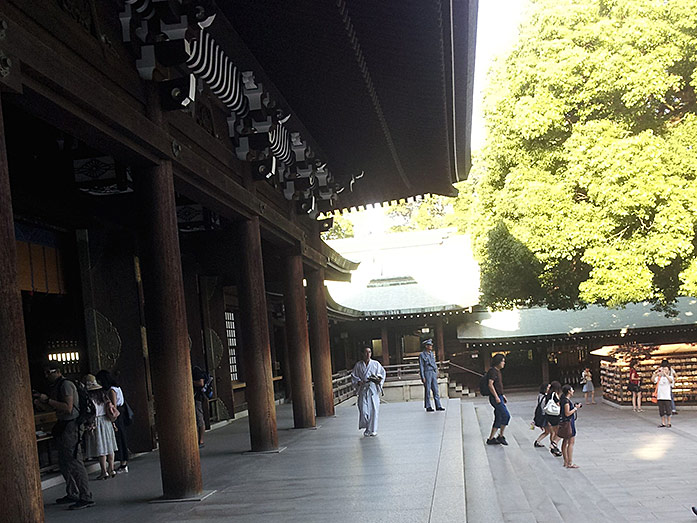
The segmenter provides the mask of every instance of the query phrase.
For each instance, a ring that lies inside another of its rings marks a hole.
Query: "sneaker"
[[[496,438],[499,443],[506,446],[508,445],[506,438],[504,436],[500,436]]]
[[[694,507],[693,505],[692,510],[695,515],[697,515],[697,507]]]
[[[129,471],[129,469],[128,465],[124,466],[120,466],[116,471],[117,474],[126,473],[130,472]]]
[[[56,499],[56,504],[62,504],[75,503],[79,501],[79,499],[66,495],[66,496]]]
[[[433,408],[429,407],[425,409],[427,410],[425,411],[429,412],[433,412],[434,410]]]
[[[534,447],[537,448],[545,448],[545,445],[541,444],[536,441],[534,443]]]
[[[436,408],[437,411],[445,411],[445,408],[441,407]]]
[[[70,511],[71,510],[80,510],[82,509],[91,507],[95,505],[95,502],[92,500],[86,501],[88,500],[78,500],[77,502],[69,506]]]
[[[500,443],[500,441],[496,438],[490,438],[492,439],[487,439],[486,442],[487,445],[499,445]]]
[[[378,435],[378,433],[376,432],[371,432],[369,435],[369,436],[374,437]]]

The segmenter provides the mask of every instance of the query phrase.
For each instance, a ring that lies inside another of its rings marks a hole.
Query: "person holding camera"
[[[573,469],[580,468],[573,461],[573,452],[575,441],[576,432],[575,421],[578,410],[582,407],[582,403],[573,403],[571,399],[574,393],[574,389],[571,385],[567,384],[562,387],[560,427],[558,433],[563,440],[561,449],[564,462],[564,467]],[[565,431],[561,428],[564,423],[568,423],[569,429]]]
[[[671,401],[672,387],[674,383],[674,377],[668,361],[663,359],[660,367],[653,372],[652,380],[656,385],[656,395],[661,421],[659,428],[667,427],[671,427]]]
[[[79,398],[76,384],[62,376],[62,365],[56,361],[50,361],[44,367],[44,374],[51,386],[49,395],[33,392],[34,404],[45,410],[52,409],[56,411],[57,422],[52,431],[54,440],[58,454],[58,464],[66,486],[66,495],[56,500],[56,504],[69,504],[69,509],[78,510],[91,507],[95,504],[88,482],[88,477],[79,447],[80,439],[78,421],[79,413]]]

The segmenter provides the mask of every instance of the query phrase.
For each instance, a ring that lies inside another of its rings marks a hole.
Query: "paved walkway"
[[[512,421],[507,434],[510,445],[506,447],[484,445],[492,419],[491,408],[485,399],[449,400],[446,413],[425,413],[419,402],[382,404],[379,437],[363,438],[357,427],[357,412],[352,399],[337,408],[337,417],[319,420],[318,430],[293,430],[291,405],[278,407],[279,440],[287,449],[278,455],[245,454],[249,447],[247,419],[242,419],[206,434],[206,446],[201,452],[204,489],[217,492],[200,503],[154,504],[147,502],[161,495],[158,454],[152,453],[131,461],[131,473],[110,480],[91,482],[97,506],[75,514],[52,502],[65,493],[61,485],[44,491],[47,522],[84,520],[106,522],[140,521],[331,522],[458,522],[482,523],[491,522],[645,522],[697,522],[689,507],[697,503],[697,411],[685,410],[673,419],[673,429],[659,429],[656,407],[648,407],[642,415],[603,404],[585,406],[579,415],[575,460],[582,468],[568,471],[545,449],[536,449],[531,445],[537,433],[529,429],[535,392],[508,395]]]
[[[507,433],[509,446],[487,446],[482,443],[491,428],[492,410],[487,400],[480,398],[463,403],[463,421],[468,522],[494,521],[537,522],[577,521],[583,523],[606,521],[652,522],[659,521],[675,523],[697,521],[689,508],[697,503],[697,410],[684,410],[673,418],[673,428],[657,428],[659,420],[656,406],[648,406],[642,414],[633,413],[630,409],[619,409],[601,401],[596,405],[584,405],[578,416],[574,460],[581,468],[574,470],[564,469],[560,458],[553,457],[546,449],[535,449],[532,444],[539,432],[530,430],[529,426],[535,404],[535,393],[508,395],[512,421]],[[477,500],[490,494],[492,487],[497,492],[498,507]],[[480,439],[472,428],[476,422]]]
[[[206,446],[201,452],[204,490],[217,490],[213,495],[199,503],[155,504],[147,502],[161,495],[158,454],[154,453],[130,461],[131,472],[105,481],[91,481],[96,506],[77,513],[54,504],[54,500],[64,494],[64,486],[44,490],[46,520],[50,522],[73,522],[83,520],[106,522],[140,521],[168,522],[172,521],[299,522],[395,522],[408,523],[463,521],[465,513],[460,408],[459,400],[451,400],[445,413],[426,413],[418,403],[382,404],[381,409],[379,436],[364,438],[359,430],[354,398],[337,407],[337,417],[318,419],[321,427],[316,430],[292,430],[292,412],[290,404],[278,407],[279,444],[288,448],[279,454],[261,455],[245,453],[249,448],[248,421],[242,419],[206,434]]]

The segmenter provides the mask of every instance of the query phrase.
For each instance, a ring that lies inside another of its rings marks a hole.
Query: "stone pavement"
[[[697,411],[685,409],[672,419],[673,428],[656,428],[659,423],[657,408],[650,403],[640,415],[628,409],[619,409],[600,400],[597,405],[584,405],[578,416],[574,460],[581,468],[573,470],[563,468],[561,459],[553,456],[545,449],[533,449],[533,441],[540,432],[529,429],[536,398],[536,392],[507,394],[512,421],[506,435],[509,442],[507,447],[483,445],[483,438],[487,437],[493,417],[491,407],[485,399],[463,400],[463,420],[468,522],[497,521],[535,522],[576,521],[585,523],[605,521],[656,522],[696,522],[697,518],[689,508],[697,503]],[[496,491],[498,504],[481,503],[480,498],[490,496],[493,487]],[[472,426],[477,422],[480,438],[476,440]],[[473,481],[471,468],[475,468],[477,475]]]
[[[156,504],[147,502],[161,495],[158,454],[154,452],[130,461],[131,472],[105,481],[91,481],[96,506],[76,513],[54,504],[54,500],[65,494],[63,485],[44,490],[46,521],[53,522],[97,521],[101,523],[130,521],[167,522],[173,521],[298,522],[461,522],[465,517],[460,405],[459,399],[446,402],[446,412],[426,413],[420,402],[383,404],[381,408],[379,436],[364,438],[357,427],[358,419],[354,397],[338,407],[336,417],[318,419],[318,430],[293,430],[291,405],[282,405],[277,408],[280,445],[287,447],[282,453],[261,455],[245,453],[249,448],[248,421],[244,418],[206,434],[206,445],[201,454],[204,489],[217,491],[201,502]]]
[[[545,449],[534,449],[532,443],[538,432],[529,430],[536,392],[508,394],[512,421],[507,434],[509,447],[487,446],[483,443],[491,424],[492,410],[486,399],[448,400],[446,413],[425,413],[420,402],[382,404],[378,438],[363,438],[357,427],[357,413],[354,398],[337,407],[337,417],[317,420],[321,427],[316,430],[293,430],[291,405],[277,407],[280,444],[288,448],[280,454],[262,455],[249,454],[248,421],[244,418],[206,434],[206,446],[201,452],[204,489],[217,491],[199,503],[155,504],[147,502],[161,495],[158,454],[154,452],[131,461],[131,472],[106,481],[91,481],[97,506],[75,514],[52,502],[65,493],[62,485],[44,491],[47,522],[99,521],[104,522],[140,521],[331,522],[471,522],[645,522],[697,522],[689,507],[697,502],[697,410],[684,410],[673,419],[673,429],[658,429],[657,408],[648,405],[642,415],[601,403],[584,406],[579,415],[575,460],[582,468],[570,471]]]

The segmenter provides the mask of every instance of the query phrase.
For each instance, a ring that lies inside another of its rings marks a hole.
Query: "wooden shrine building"
[[[432,193],[454,195],[453,183],[468,176],[477,0],[413,0],[394,2],[203,0],[6,0],[0,4],[0,334],[4,384],[0,412],[5,427],[0,438],[0,488],[6,497],[2,513],[7,521],[43,521],[43,508],[31,389],[46,390],[40,366],[50,357],[62,361],[70,379],[106,368],[116,373],[137,416],[129,434],[133,451],[159,449],[163,496],[170,499],[196,497],[202,488],[191,381],[193,364],[215,376],[215,396],[206,415],[217,420],[248,410],[251,451],[274,451],[278,446],[274,400],[292,394],[295,427],[314,427],[316,417],[333,415],[330,344],[324,281],[347,279],[355,266],[324,244],[318,234],[330,223],[317,220],[318,214]]]

